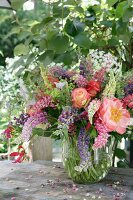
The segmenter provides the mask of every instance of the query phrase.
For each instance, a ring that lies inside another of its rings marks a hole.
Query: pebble
[[[90,197],[90,193],[86,193],[87,198],[89,195]]]
[[[18,189],[17,190],[21,188],[17,187],[14,189]]]
[[[44,188],[45,185],[43,184],[41,184],[41,188]]]

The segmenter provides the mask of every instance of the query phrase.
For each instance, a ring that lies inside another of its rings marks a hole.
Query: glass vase
[[[81,166],[81,159],[77,148],[77,144],[76,142],[70,143],[72,142],[65,142],[67,141],[63,142],[63,150],[62,155],[63,163],[65,170],[68,174],[68,175],[74,182],[83,184],[99,182],[101,180],[107,175],[112,165],[112,147],[111,143],[106,145],[107,146],[101,149],[93,150],[92,150],[89,155],[89,161],[86,165],[86,163],[83,163]]]

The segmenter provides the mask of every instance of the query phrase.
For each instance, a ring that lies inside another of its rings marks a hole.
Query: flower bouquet
[[[84,183],[96,182],[104,178],[112,165],[114,149],[117,147],[118,142],[124,137],[131,137],[126,131],[131,122],[131,114],[133,106],[133,83],[131,73],[126,73],[125,76],[122,75],[121,66],[118,62],[115,57],[108,53],[100,51],[91,51],[87,58],[82,58],[79,64],[74,66],[70,69],[60,64],[46,67],[40,66],[40,72],[42,79],[41,85],[36,88],[33,94],[35,102],[34,104],[28,107],[26,113],[21,114],[19,118],[14,118],[14,122],[8,128],[8,132],[6,129],[7,136],[15,137],[16,130],[21,133],[18,138],[21,144],[24,141],[29,141],[35,134],[47,136],[57,139],[61,139],[63,144],[63,163],[68,174],[75,182]]]

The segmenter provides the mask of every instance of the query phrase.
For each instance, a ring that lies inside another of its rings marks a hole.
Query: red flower
[[[18,152],[13,152],[9,155],[12,157],[18,157],[12,162],[15,163],[20,163],[25,159],[26,153],[23,147],[24,146],[19,146],[18,148]]]
[[[97,81],[91,80],[90,82],[89,80],[87,87],[86,85],[86,89],[90,96],[92,97],[96,96],[96,95],[100,90],[101,83]]]
[[[11,138],[11,134],[14,128],[12,126],[8,126],[6,130],[5,129],[4,133],[4,135],[5,133],[7,138]]]
[[[91,126],[91,123],[89,121],[86,126],[86,130],[89,130]]]

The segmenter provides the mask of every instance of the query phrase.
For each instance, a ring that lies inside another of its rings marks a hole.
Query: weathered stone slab
[[[34,163],[28,164],[30,163],[14,164],[7,162],[1,160],[0,165],[0,200],[11,200],[12,196],[16,198],[13,200],[75,200],[89,200],[93,199],[100,200],[98,199],[105,200],[122,200],[124,199],[129,200],[133,200],[133,169],[119,169],[113,168],[110,172],[108,176],[102,181],[98,183],[86,185],[78,184],[74,184],[68,177],[63,168],[61,163],[55,163],[43,161],[38,161]],[[4,172],[7,171],[7,173]]]

